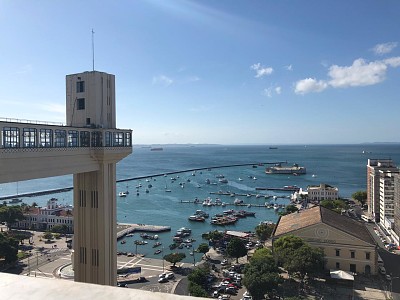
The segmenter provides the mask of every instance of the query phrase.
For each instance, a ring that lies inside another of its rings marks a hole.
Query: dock
[[[136,224],[118,223],[117,226],[118,230],[117,235],[117,240],[122,238],[126,235],[137,231],[142,232],[160,232],[171,231],[171,227],[169,226],[148,225],[144,224]]]

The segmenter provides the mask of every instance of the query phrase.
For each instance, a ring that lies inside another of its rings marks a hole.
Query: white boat
[[[239,181],[243,181],[243,179],[239,177],[238,180]]]
[[[126,197],[127,196],[126,192],[119,192],[118,196],[121,197]]]
[[[275,209],[273,210],[278,210],[279,208],[279,206],[276,202],[273,207]]]

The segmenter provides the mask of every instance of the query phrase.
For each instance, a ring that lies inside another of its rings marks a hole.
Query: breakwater
[[[117,180],[117,183],[121,182],[125,182],[144,179],[151,177],[157,177],[177,174],[189,172],[205,171],[206,170],[210,171],[214,169],[228,168],[233,167],[239,167],[246,166],[261,167],[265,165],[269,165],[282,164],[287,163],[287,161],[279,161],[277,162],[261,162],[251,163],[233,164],[216,166],[196,168],[160,173],[149,175],[135,177],[131,177]],[[73,190],[73,187],[66,187],[64,188],[52,189],[34,192],[24,193],[12,195],[0,196],[0,200],[6,200],[21,197],[32,197],[52,194],[65,192]]]

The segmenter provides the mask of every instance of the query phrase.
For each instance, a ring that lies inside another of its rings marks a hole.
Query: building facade
[[[312,201],[331,200],[337,200],[339,196],[339,191],[337,187],[334,187],[327,184],[322,184],[322,183],[318,186],[308,186],[307,190],[308,196],[308,200]]]
[[[17,222],[12,226],[17,228],[43,231],[52,230],[53,227],[57,225],[65,225],[68,233],[73,233],[73,210],[71,206],[58,205],[57,199],[53,198],[47,201],[47,207],[28,207],[29,210],[23,210],[23,214],[25,219]]]
[[[375,222],[379,223],[381,214],[380,211],[380,178],[384,173],[381,172],[398,172],[398,170],[391,159],[368,159],[367,168],[367,194],[368,214],[372,217]]]
[[[330,210],[316,205],[315,207],[280,217],[273,233],[273,242],[280,237],[286,235],[293,235],[299,237],[312,246],[323,249],[326,260],[326,269],[342,270],[354,273],[371,274],[377,274],[377,263],[378,257],[375,242],[363,223],[359,222]]]

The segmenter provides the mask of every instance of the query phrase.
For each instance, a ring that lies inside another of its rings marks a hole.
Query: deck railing
[[[132,147],[132,130],[128,129],[111,129],[92,126],[86,127],[75,127],[58,125],[42,124],[34,123],[33,121],[27,122],[17,122],[8,118],[8,121],[0,121],[0,149],[39,148],[66,148],[87,147],[91,148],[106,147]]]

